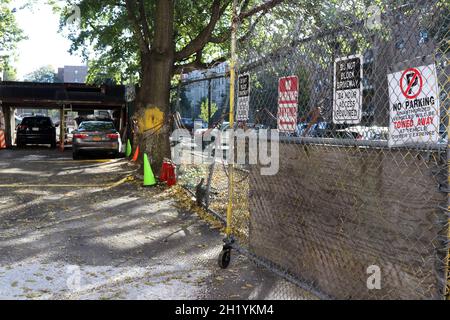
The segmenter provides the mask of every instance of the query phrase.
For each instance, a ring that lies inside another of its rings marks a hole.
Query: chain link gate
[[[176,88],[173,88],[173,108],[178,119],[174,121],[176,129],[186,130],[184,137],[177,142],[183,144],[180,148],[181,159],[177,167],[178,183],[195,197],[198,205],[203,206],[220,221],[225,225],[226,215],[226,207],[228,196],[228,173],[226,168],[225,157],[220,155],[229,151],[226,143],[215,139],[219,132],[223,132],[228,129],[229,99],[229,76],[224,69],[211,75],[207,73],[192,73],[189,78],[182,79]]]
[[[231,247],[246,254],[257,262],[321,298],[348,299],[441,299],[448,295],[449,275],[449,154],[448,141],[450,78],[450,5],[445,1],[377,1],[375,5],[366,1],[351,1],[338,7],[331,0],[316,7],[306,6],[300,1],[287,0],[270,14],[257,17],[247,26],[239,26],[244,31],[237,43],[237,75],[249,75],[250,87],[248,120],[238,122],[234,128],[251,129],[258,135],[265,130],[279,130],[279,139],[269,134],[269,151],[275,143],[280,151],[271,155],[273,163],[279,162],[279,169],[274,175],[263,175],[261,170],[268,164],[250,163],[249,139],[244,143],[248,162],[234,164],[232,187]],[[195,164],[190,167],[201,172],[204,182],[190,185],[194,193],[207,195],[203,203],[223,221],[227,216],[228,185],[230,176],[226,161],[214,160],[207,166]],[[230,148],[239,152],[235,138],[228,138]],[[288,293],[281,293],[282,298],[290,298]],[[265,140],[259,136],[257,143]]]

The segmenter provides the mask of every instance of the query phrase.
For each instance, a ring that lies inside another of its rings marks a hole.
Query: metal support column
[[[60,150],[63,151],[64,151],[65,137],[65,122],[64,111],[65,107],[64,104],[61,108],[60,106],[60,129]]]
[[[5,138],[6,144],[8,148],[12,146],[13,142],[13,136],[12,132],[16,126],[12,126],[12,122],[11,118],[15,119],[14,118],[14,115],[11,115],[11,110],[13,110],[9,107],[1,107],[3,108],[3,112],[5,123]]]

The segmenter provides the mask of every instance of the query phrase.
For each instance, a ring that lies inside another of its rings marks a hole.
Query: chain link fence
[[[218,132],[225,132],[229,127],[229,91],[230,83],[227,64],[222,64],[211,71],[205,72],[194,72],[183,76],[177,87],[173,88],[172,108],[175,115],[175,129],[181,129],[186,131],[185,135],[172,144],[179,148],[181,160],[177,167],[178,183],[197,198],[198,204],[205,207],[225,225],[226,208],[228,197],[228,173],[226,169],[225,156],[219,156],[229,151],[229,147],[226,142],[215,141]],[[176,157],[173,153],[172,158]]]
[[[232,227],[236,249],[247,254],[257,262],[322,298],[347,299],[441,299],[448,295],[449,234],[448,193],[448,116],[450,85],[450,4],[446,1],[351,1],[338,5],[331,1],[306,5],[301,1],[288,0],[273,10],[239,26],[237,99],[237,128],[252,129],[258,138],[246,139],[246,161],[235,165],[232,180]],[[239,149],[237,139],[223,134],[213,149],[197,148],[197,155],[213,154],[212,161],[179,166],[180,181],[214,214],[225,222],[229,195],[230,172],[222,153]],[[216,123],[209,122],[210,132],[225,130],[228,109],[224,103]],[[268,151],[269,162],[251,162],[251,139],[258,143],[258,154]],[[277,169],[274,174],[263,174],[269,164]],[[179,106],[183,97],[178,87],[176,102]],[[264,137],[265,130],[274,130],[278,133]],[[262,143],[269,141],[265,149],[261,149]],[[187,88],[193,84],[184,82],[183,87]],[[189,143],[195,143],[195,134]]]

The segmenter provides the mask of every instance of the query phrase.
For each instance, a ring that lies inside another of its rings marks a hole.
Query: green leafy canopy
[[[48,65],[49,66],[43,66],[29,74],[28,73],[25,77],[25,81],[33,82],[46,83],[54,83],[56,79],[56,76],[54,70],[52,66]]]
[[[18,27],[14,14],[14,10],[10,0],[0,0],[0,72],[5,69],[11,76],[16,72],[11,68],[10,61],[14,57],[16,48],[18,43],[26,38],[24,35],[22,30]]]
[[[61,13],[61,28],[72,42],[71,52],[81,53],[90,64],[90,73],[89,80],[94,81],[100,74],[108,78],[114,79],[118,82],[136,82],[141,78],[142,68],[141,62],[142,54],[153,42],[155,37],[157,0],[84,0],[70,1],[62,1],[63,6],[58,5],[58,1],[53,1],[54,8]],[[207,67],[208,63],[224,61],[229,54],[229,46],[231,22],[231,0],[173,0],[174,6],[174,15],[172,40],[175,51],[180,54],[175,56],[174,69],[174,74],[188,70]],[[278,0],[265,1],[259,0],[239,0],[240,13],[250,13],[241,20],[240,36],[244,36],[247,29],[257,20],[258,16],[266,14],[270,8],[284,1]],[[73,14],[73,4],[79,7],[81,15],[80,24],[71,25],[67,23],[67,18]],[[205,33],[208,39],[199,44],[198,40]],[[142,45],[141,36],[147,42]],[[212,30],[208,30],[208,26],[212,26]]]

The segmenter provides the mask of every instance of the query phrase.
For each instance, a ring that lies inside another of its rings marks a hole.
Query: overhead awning
[[[59,108],[64,105],[71,106],[73,111],[82,110],[108,110],[120,108],[126,105],[125,96],[125,86],[109,86],[105,85],[99,86],[95,86],[83,84],[61,83],[44,83],[22,82],[0,82],[0,100],[3,106],[7,106],[19,108],[27,108],[50,109]]]

